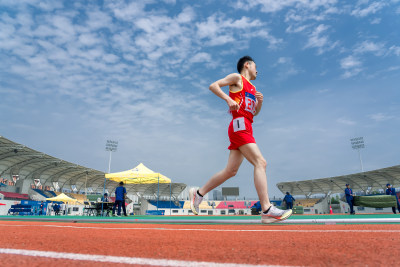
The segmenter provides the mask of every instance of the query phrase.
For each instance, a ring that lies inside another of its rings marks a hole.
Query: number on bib
[[[254,95],[247,92],[245,92],[245,110],[253,114],[254,115],[256,111],[255,106],[256,108],[256,99]]]
[[[233,128],[234,132],[245,130],[246,130],[245,121],[244,122],[244,117],[240,117],[233,120]]]

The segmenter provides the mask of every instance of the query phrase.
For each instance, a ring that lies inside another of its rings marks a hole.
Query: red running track
[[[205,225],[139,224],[70,223],[38,222],[22,222],[0,221],[0,249],[11,249],[45,251],[55,252],[142,258],[142,262],[138,265],[154,264],[153,260],[161,260],[161,266],[168,259],[178,261],[171,265],[182,264],[188,266],[203,262],[207,262],[203,266],[213,263],[262,265],[317,266],[342,266],[346,265],[357,266],[400,266],[400,224],[346,225]],[[110,262],[98,262],[91,260],[78,260],[67,255],[67,259],[57,259],[38,256],[22,256],[1,252],[0,257],[1,266],[110,266]],[[113,266],[128,266],[127,263],[114,263]]]

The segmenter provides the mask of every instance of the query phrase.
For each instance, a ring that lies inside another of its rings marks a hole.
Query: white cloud
[[[308,25],[304,25],[296,26],[294,25],[290,25],[286,28],[286,32],[289,33],[297,33],[302,32],[308,28],[310,26]]]
[[[363,17],[367,16],[371,14],[375,14],[376,13],[383,8],[386,4],[384,1],[375,1],[368,6],[364,8],[357,6],[351,13],[351,15],[358,17]],[[367,0],[366,2],[368,2]]]
[[[381,18],[375,18],[371,20],[370,23],[373,24],[380,24],[381,22]]]
[[[12,7],[20,8],[21,10],[25,8],[27,4],[28,5],[36,7],[44,11],[54,11],[55,9],[59,9],[63,8],[63,4],[61,1],[43,0],[23,0],[17,1],[9,0],[5,0],[0,2],[0,4]]]
[[[360,44],[357,44],[354,50],[355,53],[357,54],[372,53],[378,56],[384,55],[385,51],[386,51],[385,44],[383,43],[376,43],[369,41],[365,41]]]
[[[149,2],[152,2],[150,1],[145,0],[139,1],[135,1],[130,3],[126,3],[122,0],[121,0],[111,2],[107,1],[105,4],[114,14],[114,15],[118,18],[125,21],[133,21],[139,17],[143,16],[145,14],[144,9]]]
[[[248,42],[246,39],[255,38],[261,38],[267,40],[271,48],[273,48],[283,40],[278,39],[271,35],[265,27],[266,24],[257,19],[253,19],[246,17],[242,17],[239,19],[226,18],[225,15],[218,14],[214,14],[209,16],[206,21],[196,23],[197,31],[196,36],[198,36],[201,42],[205,42],[204,44],[208,46],[218,46],[240,42],[246,47]]]
[[[60,1],[44,0],[46,1],[39,1],[39,2],[37,6],[41,9],[47,11],[52,11],[56,9],[60,9],[63,8],[63,3]]]
[[[91,31],[97,30],[103,28],[108,28],[112,26],[112,20],[111,16],[107,13],[99,10],[92,10],[87,12],[88,19],[86,22]]]
[[[289,62],[287,61],[291,61],[291,59],[286,57],[280,57],[277,62],[277,64],[283,64]]]
[[[327,8],[337,3],[337,0],[318,0],[314,1],[294,0],[283,0],[279,1],[271,0],[240,0],[234,3],[234,7],[238,9],[243,9],[248,10],[258,8],[261,12],[270,13],[277,12],[289,7],[302,8],[308,9],[315,10],[322,7]]]
[[[193,21],[196,17],[196,14],[193,8],[191,7],[185,7],[182,12],[177,16],[176,20],[180,23],[189,23]]]
[[[345,58],[340,61],[341,68],[345,70],[345,73],[341,76],[344,78],[349,78],[358,74],[362,71],[361,65],[362,65],[361,61],[355,57],[351,55]]]
[[[260,7],[260,10],[267,13],[280,11],[281,10],[286,7],[294,5],[297,1],[295,0],[285,0],[281,1],[267,0],[240,0],[234,3],[234,8],[248,10]]]
[[[386,70],[387,72],[396,71],[400,69],[400,66],[392,66],[390,67]]]
[[[341,124],[350,125],[355,125],[356,123],[355,121],[345,118],[338,118],[336,121]]]
[[[375,113],[377,114],[372,114],[368,116],[371,119],[378,122],[389,120],[393,118],[394,118],[394,116],[383,114],[385,113]]]
[[[345,69],[349,69],[361,66],[361,61],[360,61],[356,58],[353,56],[349,56],[341,60],[340,65],[341,63],[341,68]]]
[[[101,42],[101,40],[93,33],[89,33],[91,34],[81,34],[78,38],[79,42],[86,46],[92,46],[96,44],[100,44]]]
[[[175,5],[176,4],[176,0],[161,0],[164,2],[168,4]]]
[[[106,54],[104,55],[103,56],[103,60],[108,63],[117,63],[115,62],[119,61],[119,57],[113,54]]]
[[[349,69],[345,71],[342,75],[343,78],[349,78],[357,75],[363,70],[360,68],[352,68],[354,69]]]
[[[293,59],[289,57],[280,57],[274,65],[273,65],[278,72],[276,79],[280,80],[280,81],[288,79],[291,76],[297,75],[300,71],[295,65],[293,62]]]
[[[400,46],[392,46],[389,48],[389,52],[390,51],[397,56],[400,56]]]
[[[309,38],[306,45],[305,44],[305,48],[317,48],[318,52],[318,54],[321,54],[334,48],[338,45],[338,42],[334,42],[332,43],[329,39],[328,35],[324,34],[329,28],[330,27],[323,24],[320,24],[315,28],[313,32],[309,34]]]
[[[190,62],[194,63],[198,63],[205,62],[210,63],[211,61],[211,55],[207,53],[202,52],[195,54],[192,58],[191,56]]]
[[[222,33],[228,31],[227,34],[233,33],[232,29],[233,30],[240,30],[244,31],[249,30],[263,26],[264,26],[264,23],[257,19],[252,20],[247,17],[243,17],[237,20],[226,18],[222,15],[220,16],[217,14],[213,14],[207,18],[207,21],[203,22],[196,23],[198,36],[202,39],[205,38],[213,38],[217,35]]]

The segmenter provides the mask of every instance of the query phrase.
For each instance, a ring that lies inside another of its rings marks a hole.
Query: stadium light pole
[[[111,167],[111,158],[112,152],[116,152],[117,150],[118,145],[118,141],[108,140],[107,140],[105,149],[107,150],[105,151],[109,151],[109,158],[108,173],[110,173]],[[104,197],[105,192],[106,178],[105,176],[103,191],[103,196],[101,197]],[[102,216],[104,215],[103,210],[103,205],[104,201],[102,201]]]
[[[353,149],[358,151],[359,159],[360,161],[361,171],[364,172],[363,167],[361,155],[360,150],[361,149],[365,148],[365,146],[364,142],[363,137],[355,137],[357,138],[352,138],[350,139],[351,143]]]
[[[88,171],[86,171],[85,182],[85,194],[87,198],[87,185]]]

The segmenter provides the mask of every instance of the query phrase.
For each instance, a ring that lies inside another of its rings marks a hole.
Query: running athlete
[[[256,79],[257,74],[256,65],[253,59],[249,56],[245,56],[240,59],[237,64],[237,69],[239,73],[233,73],[211,84],[209,88],[213,93],[222,99],[225,100],[233,117],[228,129],[228,133],[230,141],[228,162],[225,168],[212,176],[204,186],[198,189],[192,187],[189,192],[191,203],[191,208],[194,214],[198,215],[199,211],[199,207],[204,195],[223,183],[230,178],[235,176],[244,158],[246,158],[254,167],[254,182],[261,205],[262,211],[261,223],[271,223],[287,219],[292,214],[292,210],[281,210],[272,205],[269,200],[267,187],[266,166],[267,164],[258,147],[253,136],[252,124],[254,116],[260,112],[263,101],[263,94],[257,91],[255,87],[250,81]],[[220,87],[229,86],[229,96]]]

